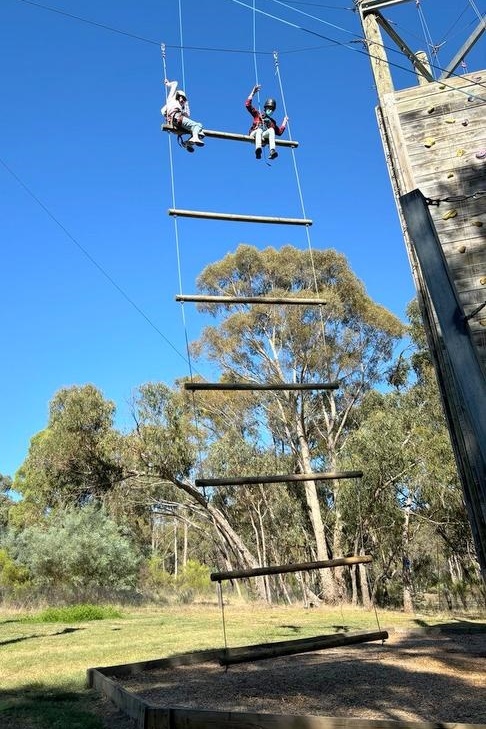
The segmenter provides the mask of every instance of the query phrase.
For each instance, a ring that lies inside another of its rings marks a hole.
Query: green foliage
[[[27,569],[33,585],[39,593],[49,593],[51,599],[79,600],[80,597],[101,597],[134,590],[138,565],[138,557],[129,541],[120,534],[115,523],[107,517],[103,511],[93,505],[80,508],[68,509],[51,513],[42,524],[29,527],[18,533],[12,533],[5,539],[5,546],[16,563]]]
[[[210,570],[208,566],[200,563],[196,560],[188,560],[183,569],[181,574],[176,581],[177,588],[189,589],[196,593],[206,593],[214,590],[210,578]]]
[[[137,459],[152,473],[167,479],[184,478],[188,476],[195,461],[196,454],[193,436],[195,432],[193,424],[188,415],[187,403],[182,393],[172,390],[161,383],[146,383],[140,387],[135,399],[135,417],[138,424],[136,436],[133,441]]]
[[[29,571],[23,566],[18,564],[11,558],[6,549],[0,549],[0,589],[4,592],[11,593],[16,595],[29,586]]]
[[[48,608],[35,615],[21,618],[21,622],[28,623],[64,623],[69,624],[108,619],[116,619],[124,617],[121,611],[111,606],[97,605],[86,603],[62,607],[54,608]]]
[[[104,399],[100,391],[91,384],[60,389],[50,404],[50,414],[47,428],[32,438],[27,459],[15,476],[14,487],[25,499],[38,507],[38,514],[46,507],[54,508],[71,504],[84,504],[94,499],[101,500],[121,479],[123,470],[119,460],[120,438],[112,428],[115,407],[113,403]]]

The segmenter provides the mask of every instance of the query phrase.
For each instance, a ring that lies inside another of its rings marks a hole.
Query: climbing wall
[[[474,344],[486,372],[486,307],[473,314],[486,301],[486,70],[441,81],[428,83],[385,95],[378,117],[390,174],[397,197],[418,188],[427,199],[440,202],[429,207],[454,283],[466,316],[471,316],[469,323]]]

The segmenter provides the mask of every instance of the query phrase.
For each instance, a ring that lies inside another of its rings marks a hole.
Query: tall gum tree
[[[394,345],[404,332],[403,324],[390,312],[370,299],[363,285],[350,269],[345,257],[334,250],[300,250],[288,244],[279,250],[272,248],[261,250],[249,245],[240,245],[235,252],[204,269],[197,281],[199,291],[208,295],[296,297],[325,299],[326,305],[313,306],[200,304],[199,308],[217,318],[217,325],[205,327],[200,339],[194,346],[195,354],[217,363],[222,381],[240,380],[256,384],[339,382],[339,391],[279,391],[262,394],[261,402],[264,419],[261,427],[280,439],[292,455],[296,472],[310,474],[323,469],[333,471],[338,467],[340,453],[346,439],[353,410],[368,390],[379,382],[392,355]],[[306,502],[315,540],[317,560],[324,560],[341,555],[344,548],[340,496],[341,483],[335,479],[324,487],[311,480],[304,483]],[[342,574],[322,570],[321,577],[323,600],[335,603],[342,590]],[[323,513],[330,528],[325,530]]]

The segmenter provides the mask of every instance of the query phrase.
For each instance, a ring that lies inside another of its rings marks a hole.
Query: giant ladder
[[[237,663],[266,659],[373,641],[384,641],[388,636],[387,632],[379,629],[371,632],[366,631],[328,635],[320,635],[309,638],[297,639],[230,648],[226,646],[219,663],[226,666]],[[273,575],[370,563],[373,559],[368,555],[353,555],[322,561],[266,566],[254,569],[214,573],[209,578],[218,584],[221,608],[224,603],[221,591],[221,583],[226,580],[246,579],[269,574]],[[362,478],[362,471],[330,472],[262,475],[227,478],[215,478],[195,479],[196,487],[209,487],[300,482],[339,479]],[[340,386],[336,382],[320,383],[283,383],[219,382],[215,383],[190,381],[183,384],[187,391],[225,390],[230,391],[335,390]],[[326,302],[318,298],[299,298],[276,296],[262,296],[258,297],[238,296],[186,295],[181,293],[174,297],[179,302],[209,303],[224,304],[323,306]],[[234,213],[225,213],[169,208],[168,215],[175,217],[187,217],[211,220],[237,221],[250,223],[281,224],[307,226],[313,225],[311,219],[284,218],[276,216],[257,216]],[[204,129],[205,137],[222,140],[255,143],[251,136]],[[276,138],[276,144],[283,147],[298,148],[298,142]],[[167,125],[162,125],[162,130],[171,133],[179,133]]]

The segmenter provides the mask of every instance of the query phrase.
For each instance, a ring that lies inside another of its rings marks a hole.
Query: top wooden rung
[[[203,131],[205,136],[209,138],[225,139],[235,141],[250,142],[254,143],[254,138],[247,135],[235,133],[204,129]],[[299,143],[293,140],[280,139],[278,136],[275,140],[277,146],[296,148],[299,146]],[[172,132],[177,134],[181,133],[179,130],[175,129],[168,125],[163,124],[161,127],[163,131]],[[182,133],[187,133],[183,129]]]

